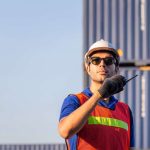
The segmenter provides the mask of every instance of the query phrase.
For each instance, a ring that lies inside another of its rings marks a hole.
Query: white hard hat
[[[119,64],[119,56],[118,52],[117,52],[115,47],[113,47],[113,45],[107,41],[106,41],[102,39],[98,41],[97,41],[91,45],[89,49],[85,55],[85,60],[87,61],[90,56],[94,53],[100,51],[104,51],[105,52],[106,51],[112,53],[112,54],[115,58],[116,59],[118,64]]]

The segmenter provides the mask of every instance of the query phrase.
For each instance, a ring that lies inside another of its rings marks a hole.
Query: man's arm
[[[59,132],[62,137],[66,139],[70,137],[76,133],[83,127],[87,120],[91,112],[93,111],[99,100],[100,96],[99,92],[96,92],[92,97],[77,109],[74,111],[69,115],[61,119],[58,126]]]

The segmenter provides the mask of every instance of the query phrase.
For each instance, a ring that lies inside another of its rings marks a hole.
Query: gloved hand
[[[111,78],[106,78],[103,83],[102,86],[98,91],[102,97],[103,98],[107,98],[114,94],[118,93],[122,91],[124,86],[125,86],[126,82],[127,81],[125,77],[121,75],[114,75],[116,76],[112,76]]]

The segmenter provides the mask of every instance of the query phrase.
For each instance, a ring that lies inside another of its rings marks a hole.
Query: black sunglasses
[[[99,57],[91,57],[89,62],[93,64],[94,65],[99,65],[101,63],[102,59],[106,65],[111,65],[116,63],[116,60],[112,57],[101,58]]]

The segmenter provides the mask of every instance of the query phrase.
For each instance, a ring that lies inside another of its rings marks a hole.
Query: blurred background
[[[0,1],[0,144],[9,144],[56,143],[64,143],[64,140],[58,135],[57,128],[60,110],[63,100],[68,94],[81,91],[82,87],[82,0],[71,1],[67,0],[63,1],[46,0],[42,1],[36,0],[7,0],[5,1]]]

